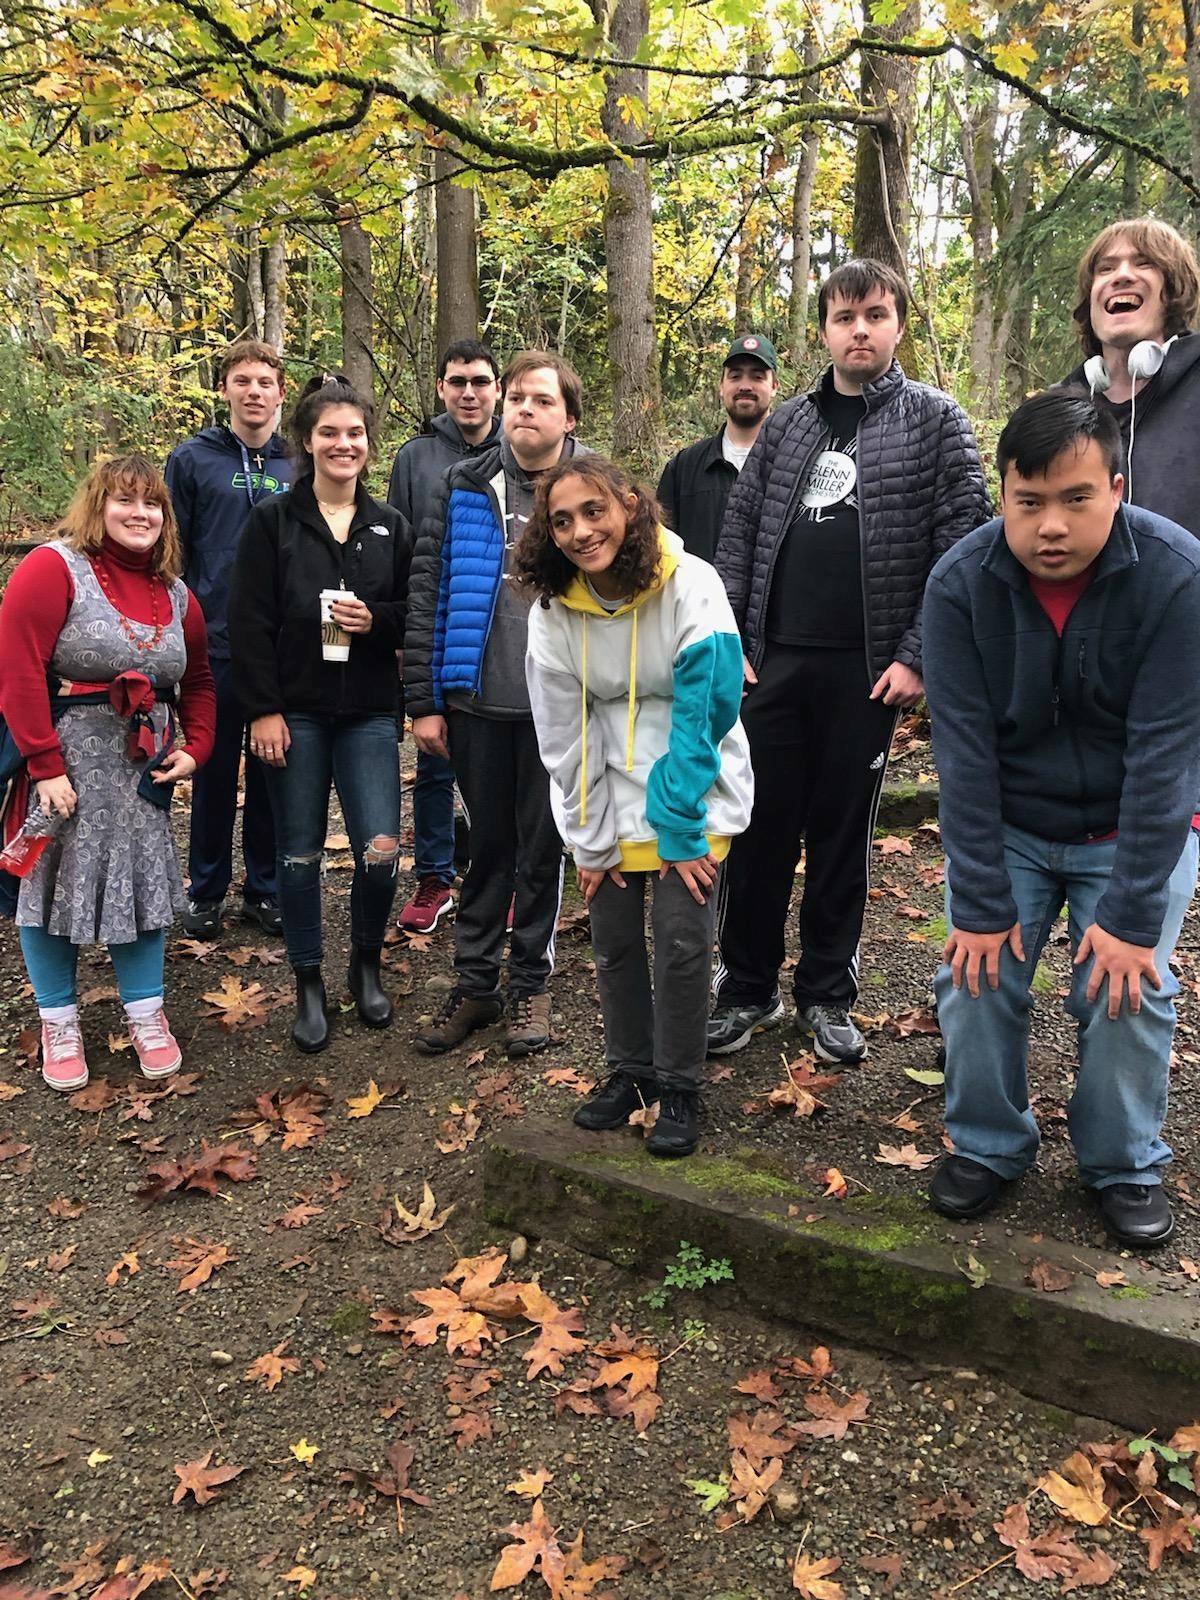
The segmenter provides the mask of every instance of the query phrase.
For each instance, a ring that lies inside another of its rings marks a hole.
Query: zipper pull
[[[1052,713],[1052,725],[1057,727],[1059,723],[1060,699],[1059,692],[1059,688],[1056,682],[1053,689],[1051,701]]]

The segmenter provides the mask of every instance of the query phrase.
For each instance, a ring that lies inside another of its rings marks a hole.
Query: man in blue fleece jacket
[[[1065,903],[1075,963],[1067,1010],[1078,1022],[1079,1073],[1067,1117],[1084,1184],[1095,1194],[1107,1231],[1125,1247],[1164,1245],[1175,1225],[1161,1182],[1172,1152],[1162,1138],[1178,985],[1168,965],[1196,882],[1197,846],[1193,826],[1200,779],[1200,542],[1172,521],[1122,503],[1121,438],[1114,417],[1081,389],[1060,388],[1035,396],[1014,412],[997,445],[1003,515],[962,540],[933,567],[925,597],[925,681],[940,779],[950,932],[935,985],[946,1048],[946,1127],[955,1148],[931,1181],[932,1205],[949,1217],[978,1217],[1034,1162],[1040,1140],[1026,1085],[1031,980],[1041,951]]]

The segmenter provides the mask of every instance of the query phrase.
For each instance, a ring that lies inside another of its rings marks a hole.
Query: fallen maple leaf
[[[231,1481],[246,1469],[240,1466],[208,1467],[214,1453],[211,1449],[195,1461],[175,1465],[173,1470],[180,1481],[173,1494],[171,1503],[176,1506],[191,1492],[197,1505],[202,1506],[219,1497],[216,1492],[219,1487]]]
[[[583,1558],[583,1533],[581,1529],[564,1553],[561,1595],[563,1600],[588,1600],[600,1582],[620,1575],[628,1565],[628,1559],[622,1556],[607,1556],[592,1562],[585,1562]],[[605,1596],[597,1595],[596,1600],[612,1600],[611,1591],[605,1591]]]
[[[369,1117],[387,1097],[372,1077],[364,1094],[347,1100],[348,1115],[351,1119]]]
[[[1023,1503],[1018,1502],[1008,1508],[1001,1520],[993,1525],[1001,1542],[1013,1550],[1015,1563],[1020,1573],[1034,1581],[1056,1576],[1067,1578],[1088,1559],[1082,1549],[1074,1542],[1061,1524],[1054,1524],[1040,1536],[1031,1536],[1027,1509]]]
[[[582,1315],[577,1308],[562,1309],[536,1285],[523,1286],[521,1297],[523,1315],[540,1326],[538,1337],[526,1351],[527,1377],[532,1379],[544,1372],[556,1377],[563,1372],[565,1358],[586,1349],[585,1341],[576,1336],[583,1328]]]
[[[842,1585],[829,1579],[828,1575],[843,1566],[839,1557],[830,1557],[814,1560],[801,1549],[797,1552],[792,1571],[792,1585],[807,1600],[844,1600],[845,1591]]]
[[[1184,1516],[1165,1518],[1158,1526],[1144,1527],[1138,1533],[1147,1546],[1149,1571],[1153,1572],[1158,1570],[1167,1551],[1174,1549],[1189,1553],[1194,1549],[1193,1524]]]
[[[257,1358],[246,1371],[242,1381],[252,1382],[259,1381],[268,1392],[272,1392],[281,1382],[285,1372],[298,1373],[301,1364],[296,1358],[288,1357],[283,1354],[291,1338],[282,1341],[271,1351]]]
[[[185,1272],[178,1286],[179,1292],[191,1292],[210,1279],[213,1273],[234,1258],[228,1246],[188,1238],[178,1257],[163,1264],[169,1269]]]
[[[1044,1258],[1037,1258],[1031,1265],[1026,1280],[1032,1287],[1047,1293],[1063,1291],[1071,1287],[1074,1281],[1074,1274]]]
[[[309,1443],[305,1437],[289,1446],[290,1453],[300,1462],[305,1465],[311,1465],[316,1456],[320,1451],[320,1447]]]
[[[748,1522],[754,1519],[767,1501],[770,1491],[782,1475],[783,1461],[777,1458],[769,1459],[757,1467],[742,1451],[734,1450],[731,1456],[729,1492],[743,1521]]]
[[[804,1401],[806,1407],[817,1421],[794,1424],[794,1431],[819,1438],[842,1439],[851,1423],[865,1419],[870,1402],[866,1392],[861,1390],[854,1393],[842,1406],[830,1396],[818,1393],[806,1395]]]
[[[309,1588],[317,1582],[317,1574],[315,1570],[301,1565],[296,1565],[288,1572],[282,1575],[281,1581],[289,1583],[295,1583],[301,1590]]]
[[[755,1369],[749,1373],[734,1386],[736,1392],[747,1394],[764,1403],[776,1400],[781,1392],[767,1369]]]
[[[65,1194],[57,1196],[48,1204],[47,1209],[50,1215],[59,1219],[76,1219],[88,1208],[86,1203],[74,1202]]]
[[[449,1109],[452,1114],[439,1124],[439,1137],[434,1142],[441,1153],[452,1153],[465,1150],[476,1138],[481,1128],[481,1120],[477,1113],[478,1102],[472,1098],[465,1108],[452,1101]]]
[[[786,1426],[783,1415],[774,1409],[763,1409],[749,1415],[744,1412],[735,1413],[728,1419],[727,1426],[730,1446],[733,1453],[743,1455],[753,1467],[760,1468],[769,1458],[781,1458],[795,1448],[796,1438],[785,1435],[780,1438],[779,1431]]]
[[[436,1201],[431,1186],[425,1181],[422,1202],[415,1213],[404,1207],[397,1196],[393,1197],[394,1210],[401,1225],[400,1230],[390,1229],[383,1235],[392,1243],[404,1241],[413,1242],[428,1237],[432,1232],[440,1230],[456,1208],[456,1204],[451,1204],[439,1213],[436,1209]],[[399,1237],[387,1237],[392,1233]]]
[[[268,1231],[273,1231],[276,1226],[288,1229],[297,1229],[307,1226],[317,1217],[323,1214],[325,1207],[303,1202],[295,1205],[268,1224]]]
[[[47,1258],[47,1269],[58,1274],[69,1266],[75,1258],[78,1248],[78,1244],[70,1244],[62,1250],[49,1252]]]
[[[898,1552],[875,1556],[861,1556],[858,1561],[858,1566],[864,1570],[880,1574],[885,1577],[884,1594],[891,1594],[897,1585],[904,1560]]]
[[[543,1080],[549,1085],[567,1088],[581,1096],[590,1093],[595,1086],[595,1081],[579,1073],[575,1068],[568,1067],[550,1069],[542,1074]]]
[[[540,1498],[547,1484],[553,1481],[553,1474],[540,1465],[535,1472],[523,1472],[517,1479],[505,1485],[506,1491],[534,1499]]]
[[[208,1015],[228,1030],[244,1027],[260,1026],[266,1022],[268,996],[261,983],[246,985],[234,974],[227,973],[222,976],[219,990],[202,994],[201,998],[214,1008]]]
[[[1038,1480],[1038,1485],[1061,1511],[1072,1520],[1090,1526],[1098,1526],[1108,1521],[1110,1511],[1104,1500],[1105,1480],[1101,1471],[1082,1451],[1075,1451],[1064,1464],[1061,1473],[1049,1472]]]
[[[503,1550],[488,1587],[493,1592],[517,1586],[536,1568],[555,1600],[562,1592],[565,1557],[539,1498],[534,1504],[529,1521],[523,1524],[511,1523],[503,1531],[517,1541]]]
[[[835,1370],[828,1347],[818,1346],[811,1350],[808,1360],[798,1356],[793,1356],[785,1363],[781,1363],[776,1369],[780,1376],[787,1378],[798,1376],[809,1379],[814,1387],[825,1381]]]
[[[876,1162],[893,1166],[899,1166],[915,1170],[923,1170],[939,1158],[934,1154],[924,1154],[918,1151],[912,1142],[899,1147],[881,1142],[874,1158]]]
[[[117,1104],[120,1098],[119,1090],[105,1077],[95,1078],[82,1089],[68,1096],[68,1103],[73,1109],[92,1114],[97,1114],[106,1110]]]
[[[825,1186],[822,1192],[823,1196],[839,1199],[844,1198],[848,1192],[848,1185],[842,1173],[835,1167],[830,1167],[825,1171],[823,1179]]]
[[[901,838],[895,835],[889,835],[875,841],[875,846],[884,857],[899,854],[911,857],[914,848],[910,840]]]
[[[6,1081],[0,1081],[0,1102],[9,1101],[26,1093],[25,1088]]]
[[[252,1181],[258,1177],[254,1154],[235,1145],[211,1148],[202,1137],[200,1155],[186,1158],[182,1162],[166,1161],[154,1164],[148,1169],[152,1181],[136,1192],[138,1198],[149,1204],[156,1202],[177,1191],[197,1190],[212,1196],[218,1193],[218,1179],[223,1177],[232,1182]]]
[[[792,1108],[796,1117],[810,1118],[819,1109],[825,1109],[825,1102],[818,1098],[817,1091],[831,1088],[840,1082],[841,1074],[816,1074],[813,1070],[814,1057],[807,1056],[785,1065],[786,1075],[785,1081],[768,1095],[768,1102],[775,1111]]]
[[[115,1286],[119,1281],[123,1270],[131,1277],[135,1275],[140,1271],[140,1267],[137,1250],[133,1250],[123,1254],[106,1275],[105,1282],[109,1287]]]
[[[281,1089],[257,1095],[252,1106],[237,1111],[227,1119],[228,1125],[243,1130],[257,1149],[276,1133],[281,1136],[283,1150],[306,1148],[324,1139],[327,1129],[321,1114],[330,1104],[329,1096],[322,1090],[304,1083],[285,1095]]]

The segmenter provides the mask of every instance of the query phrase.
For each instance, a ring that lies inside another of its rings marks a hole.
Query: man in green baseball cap
[[[777,355],[772,341],[763,335],[748,332],[735,338],[724,359],[718,395],[727,419],[718,431],[677,453],[666,465],[657,491],[667,525],[680,535],[686,550],[711,562],[713,558],[729,494],[778,393]]]

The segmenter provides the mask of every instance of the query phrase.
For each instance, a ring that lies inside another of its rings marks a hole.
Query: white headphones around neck
[[[1148,380],[1162,368],[1166,352],[1178,336],[1177,334],[1163,344],[1148,340],[1140,341],[1130,349],[1127,360],[1127,368],[1130,378],[1136,382]],[[1094,355],[1084,363],[1084,377],[1093,396],[1098,391],[1103,393],[1111,386],[1112,380],[1101,355]]]

